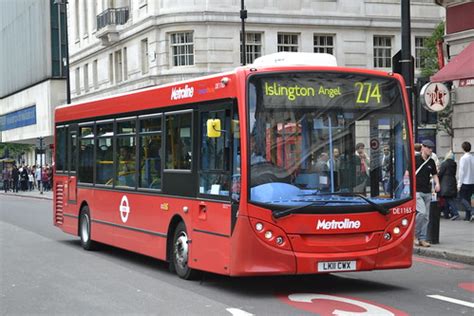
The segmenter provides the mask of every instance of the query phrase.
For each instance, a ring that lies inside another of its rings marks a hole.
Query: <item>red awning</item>
[[[450,62],[434,75],[430,79],[431,82],[443,82],[462,79],[470,78],[474,78],[474,42],[472,42],[459,54],[453,58]]]

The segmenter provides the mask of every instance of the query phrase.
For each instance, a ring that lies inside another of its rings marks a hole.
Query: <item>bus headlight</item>
[[[274,236],[273,235],[272,231],[266,231],[264,235],[266,239],[270,239]]]
[[[407,227],[409,222],[407,218],[403,218],[401,222],[402,226]]]
[[[255,229],[260,232],[261,231],[263,230],[263,224],[259,222],[255,224]]]
[[[400,233],[400,229],[398,226],[393,228],[393,233],[397,235]]]

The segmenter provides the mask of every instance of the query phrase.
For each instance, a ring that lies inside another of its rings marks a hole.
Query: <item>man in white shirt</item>
[[[471,144],[466,141],[462,143],[462,147],[465,153],[461,158],[459,162],[458,187],[460,197],[468,202],[468,206],[466,213],[465,220],[474,220],[474,216],[471,216],[471,197],[474,192],[474,154],[470,152],[471,150]]]

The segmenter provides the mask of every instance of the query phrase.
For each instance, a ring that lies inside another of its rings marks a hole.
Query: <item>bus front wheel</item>
[[[173,243],[173,247],[172,262],[177,275],[181,278],[188,280],[197,278],[199,276],[199,272],[193,269],[188,266],[189,252],[189,241],[187,233],[186,228],[183,222],[180,222],[177,226],[174,233]]]
[[[81,246],[86,250],[94,250],[96,244],[91,239],[91,223],[90,214],[88,206],[84,206],[81,211],[79,225],[79,237],[80,235]]]

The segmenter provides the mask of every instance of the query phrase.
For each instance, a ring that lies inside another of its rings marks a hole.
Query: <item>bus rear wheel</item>
[[[182,221],[177,226],[174,233],[173,242],[172,263],[175,271],[177,275],[181,278],[188,280],[195,279],[199,276],[200,272],[196,270],[192,269],[188,266],[189,252],[189,241],[185,225]]]
[[[90,214],[88,206],[84,206],[81,211],[79,221],[79,234],[82,248],[86,250],[94,250],[96,246],[95,242],[91,240],[91,223]]]

